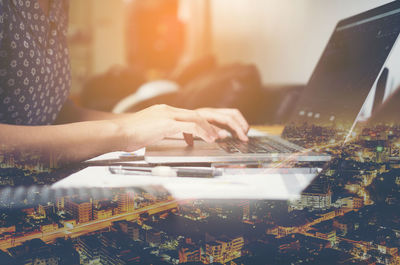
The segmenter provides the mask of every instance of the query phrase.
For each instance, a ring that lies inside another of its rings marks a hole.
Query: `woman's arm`
[[[118,151],[134,151],[170,136],[182,133],[199,137],[210,143],[217,139],[226,137],[226,131],[211,124],[212,122],[224,125],[224,122],[232,122],[238,127],[242,126],[232,118],[235,111],[229,110],[222,110],[211,120],[209,116],[212,111],[208,109],[200,111],[194,111],[175,108],[164,105],[157,105],[133,114],[126,114],[110,120],[103,120],[48,126],[40,126],[34,127],[28,126],[0,125],[0,142],[1,150],[6,153],[11,151],[26,154],[39,155],[45,159],[50,156],[59,161],[64,163],[79,162],[107,152]],[[241,137],[245,137],[245,127],[237,130]],[[233,114],[223,114],[227,111]]]
[[[41,162],[45,164],[49,160],[50,156],[61,164],[66,164],[83,161],[92,157],[114,150],[122,150],[122,143],[118,126],[114,123],[106,121],[96,121],[92,122],[85,122],[62,125],[46,126],[19,126],[0,124],[0,137],[1,155],[17,154],[19,158],[21,153],[24,157],[40,157]],[[19,161],[21,164],[25,161]]]

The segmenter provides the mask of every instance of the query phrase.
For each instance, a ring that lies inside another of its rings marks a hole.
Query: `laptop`
[[[266,161],[292,160],[296,161],[313,162],[329,161],[331,157],[327,154],[317,152],[318,145],[341,144],[349,133],[371,89],[376,82],[399,36],[400,30],[400,0],[391,3],[343,20],[338,23],[308,83],[280,137],[266,135],[252,136],[247,144],[232,138],[216,143],[210,144],[197,139],[193,147],[188,147],[183,140],[173,139],[167,139],[146,148],[145,159],[148,163],[155,164],[180,163],[204,163],[227,162]],[[312,146],[312,140],[317,146]]]

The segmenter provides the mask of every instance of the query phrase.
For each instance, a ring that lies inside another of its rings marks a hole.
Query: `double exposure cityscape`
[[[256,0],[0,0],[0,265],[350,265],[400,265],[400,0],[310,1]]]
[[[318,177],[302,192],[299,198],[291,201],[247,200],[177,200],[160,187],[145,189],[99,189],[53,190],[44,188],[39,184],[54,182],[51,171],[46,172],[39,166],[16,167],[12,157],[2,157],[1,178],[2,183],[0,219],[0,244],[2,264],[227,264],[390,264],[400,264],[400,165],[399,161],[400,143],[400,125],[370,125],[359,128],[352,140],[344,145],[334,145],[335,139],[341,133],[335,129],[313,125],[302,124],[289,126],[284,133],[286,137],[331,154],[333,158]],[[33,181],[25,188],[11,188],[19,184],[16,176]]]

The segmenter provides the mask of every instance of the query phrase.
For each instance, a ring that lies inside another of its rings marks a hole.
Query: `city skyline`
[[[13,196],[0,198],[1,205],[0,246],[2,255],[13,261],[41,260],[56,261],[60,264],[65,260],[75,260],[76,264],[157,264],[289,264],[338,264],[400,264],[400,226],[398,222],[400,195],[400,167],[399,163],[400,143],[400,126],[376,124],[357,129],[357,136],[344,146],[324,144],[328,140],[320,135],[335,135],[333,131],[303,127],[304,132],[296,132],[307,137],[299,141],[317,140],[320,151],[330,153],[334,158],[318,177],[303,191],[298,199],[290,201],[252,200],[191,200],[177,201],[162,188],[144,189],[102,189],[50,190],[41,194],[41,188],[28,188]],[[62,254],[56,250],[67,245],[70,250]],[[22,251],[21,246],[32,251]],[[2,194],[8,189],[3,187]]]

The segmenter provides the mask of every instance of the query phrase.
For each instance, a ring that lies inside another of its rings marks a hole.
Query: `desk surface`
[[[283,133],[284,126],[282,125],[276,125],[268,126],[263,125],[259,126],[251,126],[251,128],[259,131],[273,135],[281,135],[282,131]]]

